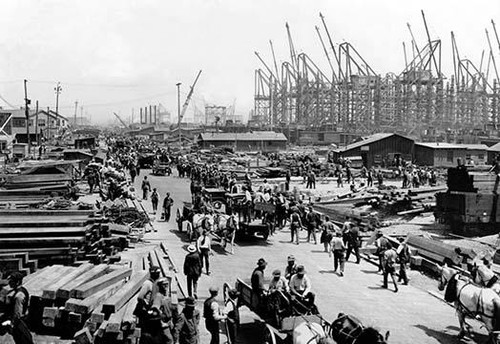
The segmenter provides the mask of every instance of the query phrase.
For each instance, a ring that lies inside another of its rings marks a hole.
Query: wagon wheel
[[[276,336],[275,335],[273,329],[269,324],[265,324],[264,328],[263,329],[262,343],[265,344],[277,344]]]

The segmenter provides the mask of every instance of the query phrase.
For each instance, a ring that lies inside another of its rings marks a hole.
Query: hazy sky
[[[395,0],[311,0],[307,1],[289,0],[136,0],[0,0],[0,95],[12,105],[20,106],[24,100],[22,79],[28,79],[29,98],[38,99],[43,107],[55,107],[54,86],[61,81],[60,114],[73,116],[76,99],[94,121],[111,119],[113,110],[129,118],[134,107],[137,119],[139,106],[162,103],[173,114],[177,113],[176,82],[182,82],[182,102],[198,70],[204,70],[194,93],[194,105],[202,110],[205,103],[221,105],[236,104],[236,113],[245,116],[253,108],[254,70],[262,66],[253,53],[257,51],[272,65],[268,39],[273,40],[278,62],[290,59],[284,22],[289,23],[297,52],[305,52],[328,73],[327,62],[314,27],[320,24],[319,11],[324,14],[335,43],[351,42],[377,73],[401,72],[404,67],[402,42],[411,40],[406,24],[410,23],[420,47],[425,44],[426,38],[420,11],[424,9],[432,39],[442,38],[443,69],[446,75],[451,76],[451,55],[450,30],[454,30],[462,57],[468,57],[479,65],[482,50],[487,48],[485,28],[489,30],[500,70],[500,50],[492,32],[491,19],[495,20],[500,32],[500,0],[425,0],[417,1]]]

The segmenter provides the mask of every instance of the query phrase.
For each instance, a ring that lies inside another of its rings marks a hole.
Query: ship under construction
[[[431,37],[423,10],[422,13],[423,25],[425,32],[426,42],[417,42],[409,24],[410,45],[403,42],[405,65],[401,71],[384,75],[377,73],[354,45],[348,42],[334,43],[324,16],[320,13],[320,25],[315,28],[330,69],[324,72],[306,53],[296,53],[290,27],[286,23],[286,28],[290,53],[289,59],[281,64],[277,63],[272,41],[270,41],[271,60],[267,62],[259,52],[255,53],[260,62],[260,67],[255,72],[254,108],[252,122],[266,128],[284,132],[291,141],[297,142],[300,130],[341,132],[360,136],[380,132],[395,132],[425,141],[442,141],[453,142],[469,137],[468,143],[474,143],[474,137],[498,137],[500,116],[499,111],[500,96],[499,75],[495,58],[500,52],[500,41],[493,19],[490,28],[485,31],[485,49],[478,64],[462,57],[456,36],[451,32],[451,56],[453,63],[453,74],[447,78],[442,72],[442,41]]]

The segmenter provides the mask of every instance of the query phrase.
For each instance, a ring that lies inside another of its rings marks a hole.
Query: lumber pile
[[[127,236],[112,235],[107,219],[99,213],[92,210],[14,210],[0,210],[0,271],[5,274],[17,270],[25,270],[27,274],[34,271],[38,268],[51,264],[72,264],[78,260],[88,260],[94,263],[104,262],[116,255],[116,250],[121,250],[128,246]]]
[[[161,243],[161,246],[152,248],[141,256],[136,256],[130,263],[132,272],[130,277],[126,283],[120,286],[119,290],[115,292],[104,301],[96,305],[96,300],[90,300],[91,302],[81,302],[93,306],[88,309],[75,307],[74,310],[91,312],[89,316],[81,316],[85,320],[82,327],[75,333],[74,338],[77,342],[87,343],[138,343],[141,332],[137,325],[134,313],[137,302],[138,292],[145,280],[149,277],[148,270],[151,265],[160,266],[161,276],[169,279],[170,289],[168,293],[173,303],[178,304],[179,300],[184,298],[183,286],[176,273],[177,269],[170,259],[165,245]],[[94,294],[93,299],[102,299],[99,295]],[[106,293],[105,289],[100,293]],[[69,305],[71,311],[73,306]]]

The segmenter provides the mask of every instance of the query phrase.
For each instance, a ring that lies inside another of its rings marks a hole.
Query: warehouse
[[[441,167],[452,167],[457,165],[458,158],[467,165],[484,165],[487,161],[487,146],[480,144],[455,144],[439,142],[433,142],[429,143],[415,143],[415,159],[417,164],[422,165]]]
[[[201,133],[198,137],[198,143],[201,148],[206,149],[216,147],[225,147],[232,148],[236,151],[256,151],[269,152],[282,150],[286,149],[287,139],[284,134],[267,131],[257,131],[259,132],[239,133]]]
[[[344,158],[353,157],[361,157],[363,164],[368,167],[377,166],[390,166],[396,164],[401,160],[408,161],[412,161],[414,152],[414,141],[410,138],[394,133],[379,133],[367,137],[362,140],[338,149],[333,152],[335,156]]]

